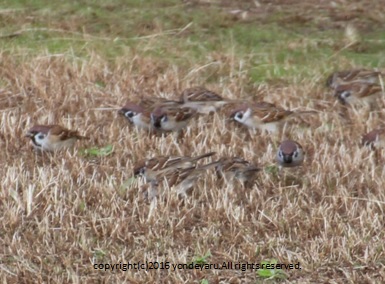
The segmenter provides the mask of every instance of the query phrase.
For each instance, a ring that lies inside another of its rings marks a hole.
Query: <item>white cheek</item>
[[[241,119],[240,119],[237,117],[235,117],[236,120],[242,123],[245,123],[249,118],[251,114],[251,111],[249,107],[246,112],[243,112],[243,115]]]
[[[39,139],[39,135],[36,135],[35,138],[36,143],[40,145],[44,144],[46,139],[46,137],[40,138]]]
[[[304,159],[304,155],[302,150],[298,151],[298,153],[296,157],[293,157],[295,161],[300,162]]]

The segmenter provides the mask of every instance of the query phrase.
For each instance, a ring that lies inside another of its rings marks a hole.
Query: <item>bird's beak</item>
[[[120,109],[118,112],[118,114],[123,115],[125,114],[125,110],[124,109]]]
[[[28,132],[25,136],[24,134],[24,137],[30,138],[34,136],[32,133]]]

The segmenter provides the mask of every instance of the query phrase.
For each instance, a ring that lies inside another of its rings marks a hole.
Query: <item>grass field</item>
[[[0,156],[0,276],[3,283],[357,283],[383,283],[385,279],[385,183],[384,152],[374,153],[360,146],[361,134],[385,124],[384,99],[375,110],[346,110],[333,98],[325,87],[326,77],[333,71],[356,67],[383,68],[385,63],[385,7],[381,1],[300,1],[152,0],[111,0],[51,1],[2,0],[0,4],[0,145],[2,149]],[[176,141],[174,136],[156,137],[134,129],[116,111],[128,99],[144,95],[172,98],[189,86],[203,85],[229,99],[265,100],[290,109],[312,109],[320,112],[288,126],[285,133],[277,136],[263,134],[251,135],[246,130],[226,122],[222,113],[200,118],[191,123],[182,141]],[[191,196],[181,202],[171,189],[164,189],[165,198],[149,205],[137,190],[144,181],[132,177],[132,165],[141,159],[158,155],[180,155],[195,156],[211,151],[217,152],[212,161],[224,155],[236,155],[257,163],[262,169],[253,188],[244,190],[239,184],[220,184],[212,172],[199,180]],[[172,269],[112,271],[94,269],[94,264],[117,264],[137,261],[210,264],[235,263],[300,263],[301,270],[198,270]],[[54,124],[77,130],[91,138],[76,145],[75,150],[41,155],[34,152],[24,134],[33,124]],[[302,142],[308,156],[303,167],[278,173],[275,157],[277,146],[284,137]],[[83,149],[113,147],[101,155],[85,155]]]

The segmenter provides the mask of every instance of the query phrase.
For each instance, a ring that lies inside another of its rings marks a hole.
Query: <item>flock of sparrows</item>
[[[231,106],[226,114],[227,118],[253,130],[265,131],[269,133],[278,133],[289,118],[300,115],[317,113],[313,111],[295,111],[287,110],[267,102],[252,102],[244,100],[230,100],[202,87],[194,87],[184,90],[178,100],[168,100],[163,98],[149,97],[143,97],[138,101],[128,101],[119,111],[129,122],[139,129],[153,134],[175,132],[179,134],[189,125],[190,121],[198,116],[213,113],[225,106]],[[196,157],[178,156],[161,156],[139,161],[134,167],[134,174],[144,176],[146,183],[143,188],[148,199],[154,199],[158,194],[158,187],[160,183],[165,181],[169,187],[174,187],[179,195],[186,196],[198,178],[210,168],[214,168],[219,179],[225,182],[232,182],[237,179],[243,186],[250,186],[255,182],[256,174],[261,169],[245,159],[238,157],[223,157],[216,161],[202,165],[198,165],[198,161],[213,156],[215,152],[211,152]],[[362,69],[336,72],[330,75],[327,80],[327,86],[332,89],[336,98],[343,104],[355,105],[359,102],[371,103],[378,97],[383,94],[382,81],[383,74],[377,71]],[[30,138],[34,148],[43,151],[54,151],[72,147],[78,139],[87,139],[76,131],[69,130],[58,125],[35,125],[28,132],[26,136]],[[305,153],[302,147],[298,142],[291,140],[285,140],[279,145],[276,155],[276,160],[280,167],[296,167],[303,164]],[[384,147],[385,129],[374,129],[363,136],[362,143],[373,148]]]

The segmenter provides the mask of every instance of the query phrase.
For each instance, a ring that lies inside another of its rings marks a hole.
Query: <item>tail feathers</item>
[[[300,115],[313,114],[317,114],[320,112],[314,111],[296,111],[292,113],[295,115]]]
[[[210,153],[206,153],[201,155],[194,158],[193,161],[197,161],[204,158],[210,157],[216,154],[216,152],[208,152]]]

